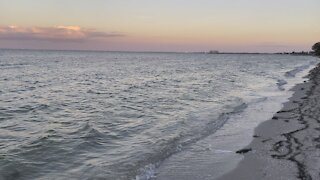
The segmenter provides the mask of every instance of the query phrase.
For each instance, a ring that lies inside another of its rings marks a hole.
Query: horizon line
[[[207,51],[144,51],[124,50],[93,50],[87,49],[89,50],[77,49],[43,49],[33,48],[35,49],[29,48],[0,48],[0,50],[16,50],[35,51],[68,51],[87,52],[114,52],[133,53],[174,53],[189,54],[187,53],[194,54],[286,54],[286,53],[290,54],[297,53],[295,54],[304,53],[311,54],[309,53],[313,51],[302,51],[304,50],[298,51],[293,51],[289,52],[285,51],[281,52],[222,52],[218,51],[217,53],[210,53],[211,50]]]

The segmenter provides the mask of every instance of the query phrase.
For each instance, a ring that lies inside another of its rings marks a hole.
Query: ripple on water
[[[1,55],[0,70],[0,140],[0,179],[106,179],[134,179],[141,169],[150,172],[156,167],[147,165],[156,164],[171,155],[184,149],[184,145],[190,144],[213,132],[216,124],[221,124],[218,117],[225,105],[235,103],[234,97],[245,98],[247,94],[255,95],[257,91],[265,86],[277,88],[277,79],[283,79],[283,74],[297,66],[302,67],[311,57],[271,56],[221,55],[190,54],[126,53],[27,51],[7,51]],[[147,173],[146,178],[154,176]],[[257,84],[262,86],[251,87]]]

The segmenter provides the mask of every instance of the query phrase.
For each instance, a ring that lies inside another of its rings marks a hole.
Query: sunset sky
[[[206,51],[212,49],[222,51],[245,52],[270,52],[310,50],[313,43],[320,40],[320,0],[0,0],[0,48],[55,49],[97,50],[128,51]]]

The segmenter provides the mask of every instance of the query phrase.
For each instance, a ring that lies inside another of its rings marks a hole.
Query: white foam
[[[155,173],[156,165],[152,164],[148,164],[150,165],[147,165],[143,168],[140,169],[140,174],[136,176],[136,178],[134,179],[139,180],[148,180],[152,179],[156,177]]]

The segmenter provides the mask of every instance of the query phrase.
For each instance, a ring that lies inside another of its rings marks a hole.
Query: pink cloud
[[[54,41],[67,41],[74,42],[102,39],[114,37],[121,37],[125,35],[115,32],[104,32],[98,31],[94,29],[88,29],[82,28],[78,26],[67,26],[45,27],[29,27],[7,26],[0,26],[0,39],[7,40],[31,40]]]

